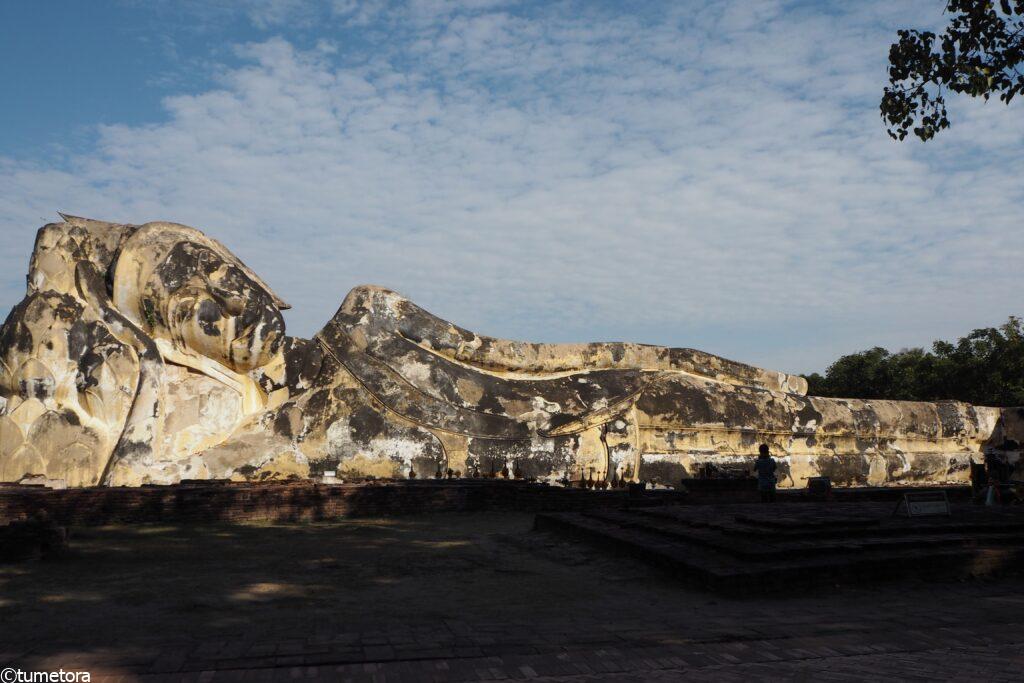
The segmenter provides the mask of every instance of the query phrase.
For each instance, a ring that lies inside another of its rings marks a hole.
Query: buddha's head
[[[265,283],[220,243],[191,228],[171,223],[150,223],[141,227],[123,245],[114,273],[113,299],[116,307],[151,336],[171,342],[178,350],[212,359],[236,372],[244,373],[267,364],[279,353],[286,329],[280,310],[289,307],[275,295]]]

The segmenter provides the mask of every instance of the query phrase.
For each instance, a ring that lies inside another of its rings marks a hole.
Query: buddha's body
[[[530,344],[482,337],[440,320],[392,291],[360,286],[348,294],[335,317],[311,340],[286,337],[279,309],[287,306],[222,245],[187,227],[164,223],[128,226],[70,218],[41,229],[30,268],[28,297],[10,313],[0,338],[0,481],[37,473],[75,485],[169,483],[185,478],[266,479],[336,471],[340,477],[430,477],[445,471],[485,475],[503,470],[541,479],[645,480],[668,485],[695,474],[702,464],[750,464],[759,443],[768,442],[780,461],[780,486],[803,486],[808,476],[827,475],[840,485],[966,482],[970,462],[987,446],[1001,447],[1016,463],[1020,410],[977,407],[957,402],[926,403],[809,398],[802,378],[752,367],[693,350],[618,343],[577,345]]]

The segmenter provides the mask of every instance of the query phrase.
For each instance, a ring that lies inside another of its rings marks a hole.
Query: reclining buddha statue
[[[1021,409],[978,407],[954,401],[932,403],[809,397],[804,378],[751,366],[695,350],[628,343],[535,344],[484,337],[439,319],[393,291],[371,286],[353,288],[335,315],[311,340],[287,336],[281,311],[289,306],[225,246],[196,229],[172,223],[116,224],[62,215],[63,220],[40,228],[29,266],[26,295],[0,328],[0,482],[38,475],[72,486],[166,484],[188,479],[268,480],[312,477],[331,470],[344,478],[434,477],[442,473],[482,477],[500,472],[543,481],[646,482],[675,486],[707,465],[749,467],[761,442],[769,444],[779,460],[780,486],[804,486],[808,477],[825,475],[841,485],[963,482],[985,448],[999,448],[1016,464],[1024,421]]]

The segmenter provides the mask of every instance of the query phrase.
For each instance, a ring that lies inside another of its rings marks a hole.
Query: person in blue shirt
[[[758,484],[758,488],[762,502],[774,502],[775,498],[777,462],[772,458],[767,444],[761,444],[759,448],[759,456],[755,462],[754,466],[757,476]]]

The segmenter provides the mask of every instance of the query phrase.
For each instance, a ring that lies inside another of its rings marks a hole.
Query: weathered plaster
[[[161,222],[135,226],[63,216],[63,221],[40,228],[30,262],[26,296],[0,328],[0,481],[38,474],[73,486],[170,483],[189,478],[259,480],[314,476],[329,469],[341,477],[432,477],[450,470],[466,475],[508,474],[545,480],[646,481],[673,486],[707,463],[748,469],[760,443],[769,443],[780,461],[780,486],[804,486],[808,476],[826,475],[842,486],[966,482],[970,464],[987,445],[1001,449],[1017,464],[1024,427],[1024,410],[977,407],[958,402],[921,403],[808,397],[803,378],[742,364],[696,350],[623,343],[533,344],[480,336],[433,316],[393,291],[369,286],[353,288],[329,323],[311,341],[286,336],[281,310],[288,306],[225,246],[191,227]]]

